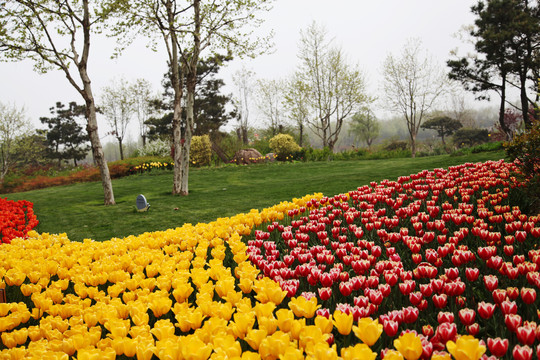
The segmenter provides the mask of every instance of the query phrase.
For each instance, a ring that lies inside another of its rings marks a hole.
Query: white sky
[[[231,74],[243,65],[255,72],[258,78],[285,78],[293,72],[298,63],[296,55],[301,29],[307,28],[314,20],[325,26],[329,34],[343,50],[351,63],[357,63],[366,75],[372,95],[376,95],[381,77],[381,66],[386,56],[390,53],[398,55],[407,39],[414,37],[421,38],[423,45],[440,65],[444,66],[451,50],[459,48],[463,54],[467,46],[454,36],[462,26],[472,24],[475,19],[469,9],[477,0],[391,0],[381,1],[353,0],[276,0],[272,11],[265,15],[265,24],[260,27],[261,34],[273,28],[275,47],[273,53],[249,61],[236,59],[223,70],[222,78],[231,85]],[[42,75],[33,72],[31,61],[16,63],[0,63],[0,101],[24,106],[27,114],[36,128],[42,127],[38,117],[49,116],[49,109],[58,101],[65,103],[72,101],[83,103],[82,98],[71,86],[60,71],[55,71]],[[89,71],[95,95],[99,98],[100,90],[115,77],[123,76],[127,79],[144,78],[152,82],[154,92],[161,92],[161,81],[166,69],[166,54],[159,51],[155,53],[144,46],[146,42],[142,40],[126,50],[119,59],[110,60],[111,49],[110,41],[94,40]],[[135,118],[131,126],[133,135],[137,135],[138,129]],[[100,134],[107,130],[104,120],[100,120]]]

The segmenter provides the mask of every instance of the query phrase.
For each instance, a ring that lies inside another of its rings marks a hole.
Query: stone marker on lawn
[[[137,211],[140,212],[144,212],[148,210],[150,206],[150,204],[149,204],[144,196],[145,195],[139,194],[136,200]]]

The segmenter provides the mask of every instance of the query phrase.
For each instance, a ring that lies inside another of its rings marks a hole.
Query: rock
[[[235,155],[232,161],[233,162],[237,164],[249,164],[261,162],[265,160],[265,159],[256,149],[250,148],[248,149],[243,149],[238,151]]]

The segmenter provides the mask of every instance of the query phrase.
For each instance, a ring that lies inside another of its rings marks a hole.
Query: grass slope
[[[321,192],[329,196],[349,191],[370,182],[386,179],[395,180],[398,176],[407,175],[423,170],[450,166],[468,162],[504,159],[504,152],[498,151],[457,157],[441,156],[405,159],[295,163],[281,163],[247,166],[199,169],[190,169],[190,195],[186,197],[171,196],[172,171],[160,171],[113,180],[117,206],[102,206],[103,200],[101,183],[83,183],[7,195],[11,200],[25,199],[34,203],[34,210],[40,223],[36,230],[41,233],[66,233],[71,240],[81,241],[86,238],[102,241],[107,239],[178,227],[185,223],[209,222],[221,217],[226,217],[256,209],[260,209],[310,193]],[[147,213],[135,212],[135,199],[138,194],[144,194],[151,206]]]

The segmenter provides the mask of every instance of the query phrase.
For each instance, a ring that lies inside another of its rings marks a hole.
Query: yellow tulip
[[[384,358],[384,359],[389,360],[403,360],[404,358],[402,354],[399,351],[395,350],[388,350],[385,355]]]
[[[181,303],[188,299],[191,294],[194,290],[189,283],[182,283],[184,284],[179,284],[173,291],[173,295],[177,302]]]
[[[16,268],[12,268],[7,271],[4,275],[4,279],[7,285],[10,286],[15,286],[19,287],[24,281],[26,278],[26,274]]]
[[[208,359],[212,351],[212,346],[203,342],[197,336],[191,335],[182,339],[182,346],[181,351],[183,356],[185,360],[204,360]]]
[[[420,337],[413,333],[409,332],[402,334],[399,338],[394,340],[394,346],[403,356],[407,360],[415,360],[419,359],[422,354],[423,349]]]
[[[327,342],[320,342],[315,344],[308,354],[310,357],[307,358],[320,359],[337,360],[338,358],[337,352],[335,343],[331,348]]]
[[[305,359],[304,353],[301,350],[291,346],[286,349],[284,354],[279,358],[282,360],[301,360]]]
[[[304,318],[297,320],[296,319],[293,323],[290,332],[292,339],[297,340],[299,339],[301,331],[306,327],[306,320],[307,319]]]
[[[304,317],[307,318],[311,318],[315,315],[315,311],[321,306],[317,304],[317,298],[313,297],[309,300],[302,296],[300,296],[295,298],[291,298],[289,302],[289,308],[293,311],[296,316],[300,318]]]
[[[326,343],[326,335],[322,333],[319,327],[313,326],[306,326],[300,331],[299,338],[299,346],[307,351],[311,352],[314,346],[318,343],[322,342]]]
[[[284,332],[288,333],[292,327],[294,320],[294,314],[291,310],[287,309],[280,309],[276,312],[279,329]]]
[[[148,305],[149,307],[152,311],[155,317],[158,318],[165,314],[169,312],[172,306],[172,301],[170,298],[163,296],[154,296]]]
[[[1,334],[1,338],[3,343],[6,347],[10,349],[16,346],[17,346],[17,342],[15,338],[12,333],[4,332]]]
[[[267,337],[262,340],[259,346],[259,353],[262,358],[272,358],[276,359],[283,355],[290,344],[290,340],[289,335],[280,331],[276,331],[273,335]]]
[[[267,334],[266,330],[262,329],[253,329],[249,331],[244,339],[251,347],[252,349],[257,350],[258,350],[261,343],[263,339],[267,338]]]
[[[446,344],[449,353],[457,360],[476,360],[480,359],[486,350],[485,346],[480,344],[479,340],[470,335],[465,335],[458,338],[456,342],[452,341],[448,341]]]
[[[364,343],[369,346],[371,346],[377,342],[383,331],[383,325],[378,323],[378,318],[374,320],[369,317],[365,317],[358,320],[358,326],[353,326],[353,331],[356,337],[360,339]]]
[[[333,315],[334,320],[333,321],[334,324],[336,328],[341,335],[347,335],[351,332],[353,324],[354,318],[352,314],[348,314],[344,313],[339,310],[336,310]]]
[[[431,357],[431,360],[452,360],[452,359],[451,355],[446,352],[442,351],[434,351]]]
[[[233,331],[236,337],[243,339],[249,330],[251,330],[255,322],[255,315],[252,313],[242,313],[237,312],[234,315]]]
[[[370,349],[370,347],[365,344],[359,343],[353,347],[341,348],[341,357],[345,360],[361,359],[370,360],[375,360],[377,355],[377,354]]]
[[[175,329],[175,327],[170,320],[166,319],[167,320],[159,320],[155,323],[153,328],[149,331],[159,340],[163,340],[165,339],[174,337]]]
[[[22,345],[23,344],[27,341],[28,335],[28,330],[27,328],[23,328],[19,330],[14,330],[12,333],[12,335],[18,345]]]
[[[234,337],[230,335],[219,335],[214,338],[212,342],[214,351],[219,354],[223,354],[225,359],[238,358],[241,356],[242,351],[240,343],[236,341]]]
[[[150,360],[153,356],[155,352],[156,347],[151,343],[146,342],[142,341],[144,342],[137,342],[136,347],[136,355],[138,360]]]
[[[113,339],[115,338],[124,337],[128,334],[130,327],[130,323],[129,319],[125,320],[117,319],[118,318],[113,318],[109,320],[104,324],[106,329],[110,331],[110,335]]]
[[[249,351],[245,351],[242,353],[241,360],[259,360],[261,359],[259,354],[254,352]]]

